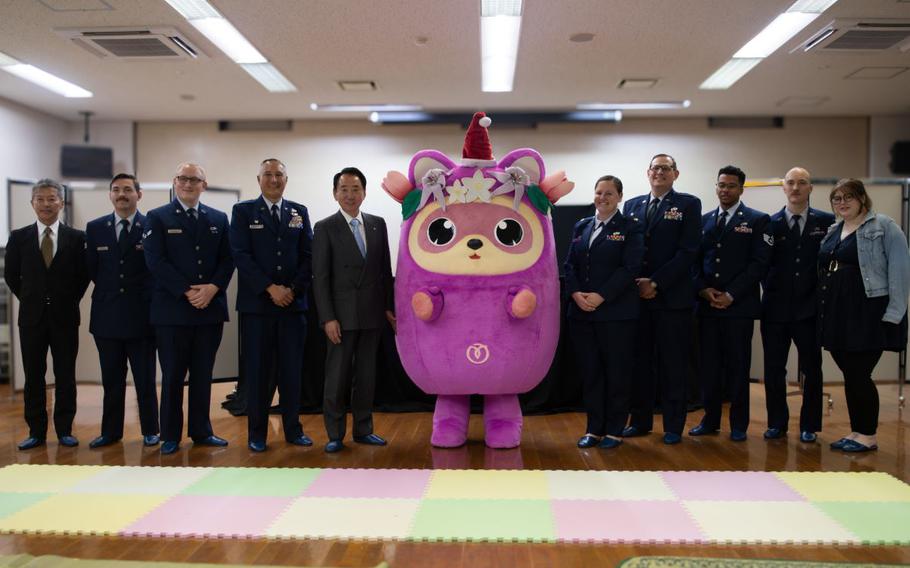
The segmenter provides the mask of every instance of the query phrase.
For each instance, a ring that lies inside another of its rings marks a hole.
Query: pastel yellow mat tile
[[[7,492],[46,493],[53,493],[66,490],[80,482],[106,470],[106,466],[70,466],[15,464],[0,469],[0,486]]]
[[[165,502],[168,498],[164,496],[140,495],[58,494],[0,520],[0,531],[55,533],[79,533],[102,534],[114,533],[122,529]]]
[[[186,488],[212,473],[213,468],[191,467],[148,467],[126,466],[107,466],[96,475],[81,480],[67,489],[65,493],[86,493],[90,494],[107,493],[145,495],[143,494],[172,496],[181,492]]]
[[[438,470],[433,472],[424,499],[550,499],[546,471],[517,470]]]
[[[550,496],[554,499],[569,500],[645,500],[664,501],[675,500],[675,495],[666,484],[659,472],[582,471],[547,471],[546,475],[549,483]]]
[[[371,539],[379,538],[394,539],[403,539],[407,537],[420,502],[418,499],[353,499],[331,498],[297,498],[285,511],[265,532],[266,536],[289,538],[337,537]]]
[[[860,542],[858,537],[810,503],[800,502],[768,502],[687,501],[683,504],[709,541],[723,542],[770,543]]]
[[[910,486],[885,473],[877,472],[852,473],[848,472],[777,472],[777,476],[810,501],[896,501],[905,502],[910,501]]]

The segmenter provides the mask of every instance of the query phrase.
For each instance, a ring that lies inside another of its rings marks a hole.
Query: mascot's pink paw
[[[512,297],[511,304],[511,313],[515,318],[522,319],[529,317],[535,311],[537,304],[537,296],[527,288],[522,288]]]
[[[560,198],[571,192],[574,188],[574,183],[567,179],[564,171],[559,171],[541,180],[540,185],[541,189],[547,197],[550,202],[555,204]]]
[[[485,442],[488,447],[500,449],[513,448],[520,446],[522,427],[522,421],[518,421],[495,419],[485,420]]]
[[[440,289],[436,287],[428,287],[420,290],[414,293],[411,300],[411,305],[415,315],[419,319],[426,322],[434,320],[439,317],[444,305],[443,295]]]
[[[400,204],[406,196],[413,188],[408,178],[399,172],[395,171],[389,171],[380,186],[394,199]]]
[[[470,397],[463,395],[438,395],[433,418],[433,430],[431,438],[431,444],[436,447],[445,448],[461,447],[466,442],[470,415]]]

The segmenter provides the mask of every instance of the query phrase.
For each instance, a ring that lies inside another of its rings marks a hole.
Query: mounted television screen
[[[73,178],[110,179],[113,174],[113,157],[111,148],[76,145],[63,145],[61,151],[61,175],[65,178]]]

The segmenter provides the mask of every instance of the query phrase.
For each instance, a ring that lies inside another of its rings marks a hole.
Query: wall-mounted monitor
[[[63,145],[61,151],[61,175],[65,178],[81,178],[109,180],[113,174],[113,153],[111,148],[79,145]]]

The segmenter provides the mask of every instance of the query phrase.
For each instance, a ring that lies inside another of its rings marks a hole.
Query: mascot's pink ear
[[[498,166],[503,169],[510,167],[518,167],[525,171],[528,175],[532,184],[539,184],[541,180],[545,175],[545,169],[542,157],[537,151],[527,148],[522,148],[510,152],[499,161]]]
[[[547,197],[550,202],[555,204],[559,199],[573,190],[575,184],[567,179],[564,171],[559,171],[541,180],[540,185],[541,189]]]
[[[413,188],[408,179],[402,173],[395,171],[389,171],[380,186],[398,203],[402,203],[405,197]]]
[[[456,164],[442,152],[435,150],[422,150],[413,156],[409,165],[408,178],[413,187],[419,187],[425,174],[432,169],[440,169],[447,173],[457,166]]]

